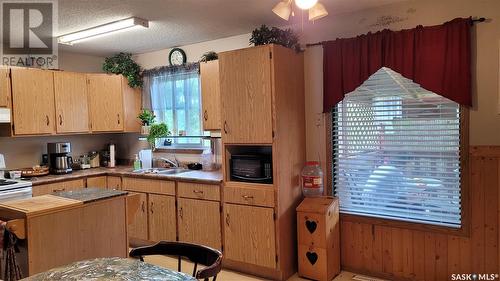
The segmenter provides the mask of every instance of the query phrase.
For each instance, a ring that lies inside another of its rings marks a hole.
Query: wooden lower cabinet
[[[67,191],[79,189],[85,187],[85,184],[83,179],[78,179],[76,180],[72,180],[59,182],[55,183],[39,185],[33,186],[32,191],[32,196],[37,196],[49,194],[56,192],[63,191]]]
[[[175,197],[173,196],[152,194],[148,194],[148,201],[149,205],[148,209],[149,215],[149,238],[148,240],[157,242],[161,240],[174,241],[176,240],[176,220]]]
[[[273,208],[240,205],[234,204],[225,204],[224,207],[224,252],[225,258],[231,260],[271,268],[276,268],[277,263],[276,254],[274,211]]]
[[[107,188],[107,177],[105,176],[99,176],[95,177],[91,177],[87,178],[87,187],[92,188],[103,188],[103,189]]]
[[[140,201],[139,208],[136,213],[132,223],[128,225],[128,236],[131,237],[143,240],[148,240],[148,221],[147,198],[147,193],[137,193],[141,195],[140,196]]]
[[[204,245],[221,250],[221,231],[220,208],[220,202],[214,201],[199,200],[195,199],[179,198],[178,201],[178,217],[179,241],[195,243]]]
[[[110,189],[121,190],[122,188],[122,181],[121,177],[113,176],[107,176],[107,188]]]

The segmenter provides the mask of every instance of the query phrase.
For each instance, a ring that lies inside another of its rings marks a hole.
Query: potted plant
[[[141,130],[141,134],[146,135],[148,135],[150,131],[150,127],[154,122],[156,117],[153,112],[147,109],[143,109],[141,113],[139,114],[137,118],[141,120],[142,125]]]
[[[150,127],[150,131],[147,137],[146,138],[149,143],[150,144],[153,151],[156,149],[156,141],[158,138],[162,138],[166,137],[171,134],[170,133],[166,124],[162,122],[163,123],[156,123],[151,125]]]

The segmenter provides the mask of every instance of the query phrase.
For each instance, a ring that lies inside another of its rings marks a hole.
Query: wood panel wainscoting
[[[468,224],[469,231],[461,233],[446,232],[425,228],[417,229],[414,224],[401,225],[384,224],[384,220],[373,219],[366,217],[341,215],[341,269],[394,280],[416,280],[435,281],[451,280],[451,275],[461,273],[477,273],[498,274],[500,269],[500,252],[499,248],[500,234],[500,146],[471,146],[469,150],[469,174],[466,170],[464,176],[469,178],[469,190],[462,197],[469,202],[469,207],[465,207],[468,219],[464,223]]]

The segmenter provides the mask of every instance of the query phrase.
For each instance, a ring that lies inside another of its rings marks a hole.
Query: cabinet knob
[[[204,120],[207,121],[208,119],[208,113],[206,109],[204,112]]]

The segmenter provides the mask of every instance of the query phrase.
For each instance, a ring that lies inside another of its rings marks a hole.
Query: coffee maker
[[[47,148],[49,163],[50,172],[54,174],[67,174],[72,172],[71,163],[72,165],[72,158],[69,154],[71,153],[71,144],[68,142],[64,142],[62,143],[48,143]]]

